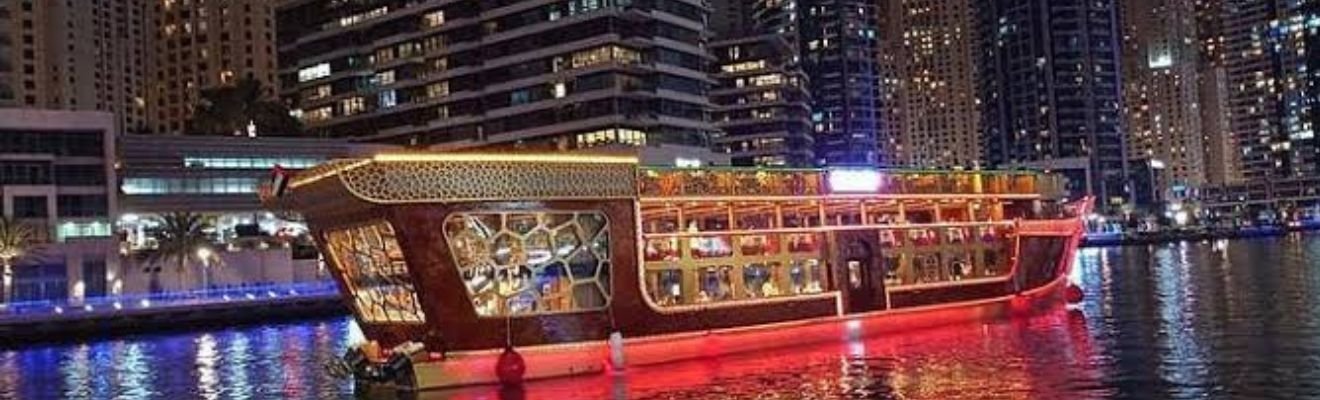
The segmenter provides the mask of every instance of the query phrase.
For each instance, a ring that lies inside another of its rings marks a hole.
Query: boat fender
[[[1083,290],[1079,287],[1075,285],[1069,284],[1066,289],[1065,296],[1067,303],[1072,304],[1078,304],[1082,302],[1084,298],[1084,294]]]
[[[526,366],[523,357],[511,346],[507,346],[499,357],[496,364],[496,375],[502,385],[520,385],[523,381],[524,375],[526,371]]]
[[[622,334],[618,331],[613,331],[609,337],[609,345],[611,357],[610,359],[611,365],[614,370],[623,370],[626,366],[624,355],[623,340]]]

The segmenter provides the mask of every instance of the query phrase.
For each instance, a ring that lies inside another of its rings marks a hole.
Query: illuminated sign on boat
[[[843,193],[847,192],[856,193],[873,193],[878,191],[881,183],[881,176],[879,172],[875,170],[865,169],[837,169],[828,171],[828,181],[831,192]]]

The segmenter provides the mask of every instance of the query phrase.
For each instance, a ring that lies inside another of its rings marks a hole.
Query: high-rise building
[[[774,35],[759,35],[716,41],[709,47],[718,60],[715,75],[717,85],[710,95],[716,107],[713,113],[715,124],[723,132],[715,141],[716,150],[730,154],[732,164],[740,166],[810,166],[815,163],[810,117],[810,99],[806,89],[807,79],[796,63],[796,49],[781,37]]]
[[[262,82],[269,90],[267,95],[275,97],[276,62],[274,44],[274,2],[266,0],[160,0],[151,2],[147,10],[151,23],[147,92],[146,102],[152,131],[174,133],[184,132],[202,90],[234,84],[240,79],[249,78]]]
[[[114,113],[118,130],[143,130],[147,121],[142,87],[147,63],[144,58],[147,23],[142,0],[85,0],[78,1],[0,1],[0,107],[17,107],[74,110],[96,110]]]
[[[1188,197],[1205,184],[1205,150],[1200,97],[1201,47],[1198,41],[1196,10],[1193,0],[1122,0],[1120,4],[1122,12],[1123,35],[1124,121],[1128,135],[1127,140],[1129,158],[1144,160],[1158,176],[1151,199],[1174,201]]]
[[[756,35],[755,21],[753,17],[753,7],[755,0],[710,0],[709,30],[718,39],[724,39]]]
[[[614,0],[518,3],[471,0],[420,3],[410,0],[351,2],[332,0],[297,0],[283,3],[278,11],[282,96],[297,109],[311,134],[448,149],[503,146],[572,149],[619,143],[635,145],[668,143],[706,145],[714,129],[709,120],[709,66],[704,29],[708,10],[699,0]]]
[[[900,141],[904,126],[904,119],[901,95],[906,82],[902,74],[901,61],[903,29],[903,23],[895,22],[904,18],[902,1],[877,1],[877,24],[879,28],[877,32],[877,102],[882,106],[877,119],[877,141],[882,165],[899,166],[906,165],[911,158],[907,153],[905,144]]]
[[[882,134],[878,129],[880,116],[878,103],[879,83],[876,64],[877,12],[875,1],[851,0],[757,0],[753,7],[757,28],[762,33],[780,35],[798,48],[803,68],[809,79],[813,102],[812,124],[815,137],[817,162],[823,165],[873,165],[884,161],[877,152]]]
[[[898,123],[888,131],[899,145],[895,157],[898,164],[928,167],[974,166],[979,164],[981,153],[979,140],[980,112],[976,97],[976,70],[974,62],[975,26],[971,0],[884,0],[879,8],[883,9],[880,46],[881,85],[889,90],[881,90],[884,119]]]
[[[1222,185],[1242,182],[1241,161],[1235,140],[1229,127],[1228,110],[1229,89],[1224,55],[1223,0],[1194,0],[1196,9],[1197,33],[1200,58],[1198,77],[1198,86],[1205,161],[1206,182],[1210,185]]]
[[[978,34],[980,97],[983,104],[983,143],[987,161],[992,167],[1031,166],[1054,170],[1067,176],[1071,193],[1096,195],[1099,207],[1107,209],[1128,202],[1128,167],[1120,114],[1119,37],[1114,0],[986,0],[976,2]]]
[[[1304,106],[1317,96],[1307,82],[1315,76],[1309,73],[1307,65],[1320,49],[1308,48],[1308,25],[1318,24],[1314,18],[1307,18],[1307,7],[1314,7],[1315,0],[1223,0],[1221,19],[1223,34],[1223,55],[1228,87],[1227,112],[1229,125],[1241,159],[1242,177],[1249,181],[1314,175],[1320,172],[1320,147],[1315,136],[1313,108]]]

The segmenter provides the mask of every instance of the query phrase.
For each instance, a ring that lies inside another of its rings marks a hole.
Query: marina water
[[[1140,247],[1082,249],[1078,255],[1086,297],[1079,310],[1058,310],[1027,318],[951,326],[837,343],[632,369],[622,373],[530,383],[521,389],[480,388],[420,394],[414,398],[645,399],[821,399],[844,398],[946,399],[1227,398],[1274,399],[1320,398],[1320,235],[1293,235],[1284,237],[1216,243],[1178,243]],[[355,393],[352,382],[327,375],[323,364],[343,353],[357,333],[348,317],[197,332],[144,335],[69,344],[52,344],[0,350],[0,399],[222,399],[399,397],[393,393]]]

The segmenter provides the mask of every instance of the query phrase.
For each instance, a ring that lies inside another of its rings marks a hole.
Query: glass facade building
[[[707,146],[711,134],[708,65],[704,32],[709,8],[699,0],[579,0],[530,2],[373,0],[368,1],[299,0],[282,3],[277,13],[282,97],[296,109],[311,134],[443,149],[478,147],[517,147],[567,150],[613,144],[638,145],[665,143]]]
[[[716,108],[713,115],[717,127],[724,133],[715,140],[716,151],[728,153],[734,166],[812,166],[815,162],[810,120],[810,98],[806,89],[809,80],[796,64],[795,50],[779,36],[763,35],[716,41],[710,48],[719,62],[714,75],[718,83],[711,96]]]
[[[802,66],[810,81],[809,90],[813,95],[812,130],[815,137],[815,149],[818,165],[872,165],[885,162],[882,155],[878,154],[881,133],[878,128],[879,106],[877,100],[879,89],[876,52],[877,48],[877,20],[876,3],[869,1],[837,0],[758,0],[753,6],[757,29],[763,33],[781,35],[798,48]]]
[[[1071,193],[1095,195],[1102,209],[1125,203],[1128,198],[1125,135],[1121,128],[1120,106],[1119,42],[1116,6],[1113,0],[989,0],[975,2],[979,40],[980,98],[983,105],[982,138],[986,161],[993,167],[1027,165],[1055,169],[1069,176]]]
[[[1317,95],[1315,65],[1319,48],[1315,48],[1317,30],[1320,26],[1320,13],[1316,12],[1317,2],[1313,0],[1223,0],[1219,15],[1225,49],[1223,53],[1229,90],[1228,111],[1229,127],[1236,142],[1241,159],[1241,173],[1244,180],[1274,179],[1315,175],[1320,172],[1320,147],[1316,138],[1316,113],[1313,105]]]

